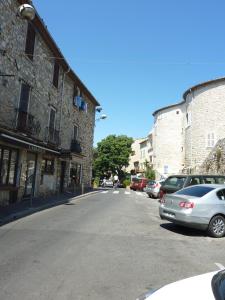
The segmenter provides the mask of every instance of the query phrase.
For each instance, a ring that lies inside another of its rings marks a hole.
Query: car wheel
[[[219,238],[224,236],[225,234],[225,220],[223,216],[219,215],[217,215],[212,218],[209,224],[208,230],[209,234],[213,237]]]
[[[151,198],[151,194],[148,194],[148,197]]]

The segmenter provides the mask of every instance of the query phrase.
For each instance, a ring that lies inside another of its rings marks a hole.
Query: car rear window
[[[172,176],[174,177],[170,177],[164,182],[163,186],[169,186],[173,187],[182,188],[184,184],[186,177],[180,177]]]
[[[133,178],[132,181],[132,182],[137,183],[141,180],[137,178]]]
[[[149,185],[154,185],[156,182],[153,180],[151,180],[146,183]]]
[[[186,188],[176,192],[175,194],[181,195],[185,195],[198,197],[202,197],[211,191],[215,189],[213,187],[209,187],[198,185],[200,186],[194,186]]]

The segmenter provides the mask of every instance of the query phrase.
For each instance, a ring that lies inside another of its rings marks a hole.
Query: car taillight
[[[192,202],[185,202],[183,201],[179,203],[179,206],[182,208],[187,208],[185,209],[194,208],[194,203]]]
[[[163,198],[164,194],[165,193],[161,190],[160,189],[160,193],[159,197],[160,195],[160,200]]]

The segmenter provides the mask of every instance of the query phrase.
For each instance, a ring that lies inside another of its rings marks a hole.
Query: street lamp
[[[102,120],[107,118],[107,115],[103,114],[100,116],[100,117],[95,120],[96,121],[98,121],[102,119]]]
[[[29,4],[24,4],[20,6],[19,5],[18,12],[19,16],[24,19],[31,21],[35,18],[35,10],[33,6]]]
[[[24,19],[28,21],[32,21],[35,17],[35,10],[33,6],[29,4],[23,4],[18,7],[18,11],[17,15],[22,19]],[[0,73],[0,77],[13,77],[16,75],[12,74],[1,74],[1,71]],[[0,53],[4,56],[6,54],[6,50],[4,50],[0,49]]]

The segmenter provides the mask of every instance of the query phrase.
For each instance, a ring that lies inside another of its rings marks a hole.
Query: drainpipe
[[[69,66],[67,70],[67,71],[63,73],[62,83],[61,98],[60,96],[61,100],[60,115],[59,130],[59,135],[61,131],[61,126],[62,114],[63,102],[64,90],[65,80],[66,76],[70,71],[71,70]]]

